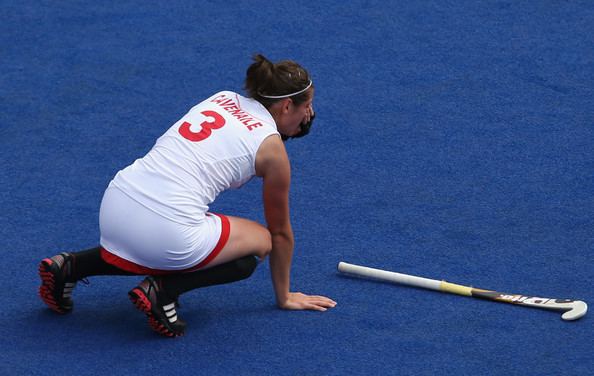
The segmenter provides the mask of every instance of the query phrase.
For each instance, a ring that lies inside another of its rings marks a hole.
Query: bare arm
[[[290,165],[284,145],[278,136],[270,136],[263,142],[258,152],[256,160],[256,175],[263,177],[263,197],[265,216],[272,239],[272,250],[270,256],[271,276],[275,292],[276,300],[279,307],[286,309],[309,309],[324,310],[328,307],[333,307],[336,303],[327,298],[318,296],[308,296],[303,294],[290,292],[290,272],[294,243],[293,234],[290,221],[289,205],[290,171]]]
[[[276,297],[277,304],[281,306],[288,299],[290,287],[290,269],[294,243],[289,210],[290,166],[287,154],[281,140],[275,136],[271,136],[264,141],[258,152],[256,162],[256,173],[263,177],[263,199],[265,216],[272,239],[272,250],[270,255],[271,275]]]

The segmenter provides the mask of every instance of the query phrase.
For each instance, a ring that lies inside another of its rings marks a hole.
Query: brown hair
[[[263,97],[262,95],[273,96],[280,96],[301,91],[309,85],[311,79],[307,71],[294,61],[287,60],[279,62],[275,64],[270,61],[261,54],[258,54],[253,57],[254,62],[247,68],[245,83],[245,89],[249,96],[255,99],[267,108],[280,99],[268,98]],[[311,98],[311,90],[309,89],[304,92],[290,97],[297,106]]]

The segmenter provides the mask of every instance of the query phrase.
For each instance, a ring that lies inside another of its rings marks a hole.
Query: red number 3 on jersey
[[[209,121],[205,121],[200,124],[202,128],[200,132],[193,132],[190,128],[192,124],[185,121],[179,128],[179,133],[185,138],[189,140],[194,142],[198,142],[203,140],[207,138],[212,134],[212,130],[222,128],[225,124],[225,119],[221,115],[214,111],[201,111],[202,115],[213,118],[214,120],[210,122]]]

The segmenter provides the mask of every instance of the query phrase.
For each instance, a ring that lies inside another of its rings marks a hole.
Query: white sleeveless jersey
[[[202,222],[210,204],[224,190],[240,187],[255,175],[255,164],[256,154],[262,142],[271,135],[278,134],[274,120],[266,108],[254,100],[229,91],[222,91],[195,106],[182,118],[173,125],[156,143],[149,153],[118,173],[109,185],[117,188],[142,205],[164,217],[176,222],[187,225],[196,225]]]

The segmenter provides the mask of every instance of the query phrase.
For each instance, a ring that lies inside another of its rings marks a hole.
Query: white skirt
[[[192,268],[204,261],[215,248],[220,241],[222,233],[222,220],[219,216],[208,213],[200,224],[196,226],[189,226],[174,222],[160,215],[137,202],[116,187],[109,187],[105,192],[101,205],[99,222],[101,235],[100,242],[101,246],[114,255],[135,264],[152,269],[168,271]]]

